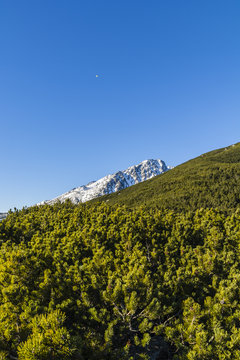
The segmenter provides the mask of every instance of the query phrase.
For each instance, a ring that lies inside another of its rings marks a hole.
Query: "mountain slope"
[[[123,204],[129,207],[133,207],[141,205],[145,205],[149,207],[154,207],[178,210],[192,210],[203,207],[217,207],[226,210],[230,208],[236,208],[240,203],[240,143],[225,148],[216,150],[209,152],[176,167],[172,170],[145,182],[134,186],[123,191],[103,197],[101,200],[106,201],[110,204]]]
[[[132,166],[127,169],[123,171],[118,171],[116,174],[108,175],[96,181],[90,182],[89,184],[85,185],[75,188],[68,192],[52,200],[45,201],[39,204],[53,204],[58,201],[63,202],[68,199],[69,199],[75,204],[88,201],[95,198],[121,190],[138,183],[142,182],[155,176],[163,173],[172,167],[166,166],[165,162],[159,159],[155,160],[151,159],[152,160],[146,160],[137,165]]]
[[[0,213],[0,220],[4,219],[5,217],[6,219],[7,214],[8,213]]]

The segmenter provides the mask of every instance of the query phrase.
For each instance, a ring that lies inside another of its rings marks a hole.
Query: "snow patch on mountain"
[[[0,221],[7,217],[7,213],[0,213]]]
[[[61,195],[51,200],[43,201],[37,205],[48,204],[53,204],[58,201],[63,202],[68,199],[72,201],[75,204],[82,203],[101,196],[122,190],[128,187],[133,185],[144,181],[161,174],[172,168],[172,167],[166,165],[165,162],[159,159],[155,160],[151,159],[149,160],[145,160],[139,164],[132,166],[127,169],[123,171],[119,171],[114,174],[106,176],[96,181],[93,181],[87,184],[73,189],[68,192]]]

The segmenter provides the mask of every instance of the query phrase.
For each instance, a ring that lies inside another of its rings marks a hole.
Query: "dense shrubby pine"
[[[46,205],[12,212],[0,225],[0,359],[34,360],[39,359],[78,359],[82,360],[109,359],[149,359],[152,341],[159,345],[165,342],[165,358],[197,360],[240,359],[240,212],[236,210],[228,214],[219,210],[202,209],[185,213],[178,213],[168,210],[163,211],[141,208],[132,210],[118,206],[110,207],[105,204],[75,206],[68,202],[64,204]]]

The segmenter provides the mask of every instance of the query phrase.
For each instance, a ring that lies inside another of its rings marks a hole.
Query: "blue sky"
[[[132,1],[94,0],[85,1],[77,0],[20,0],[3,0],[0,4],[0,124],[1,164],[0,189],[0,212],[10,208],[27,206],[43,200],[52,198],[66,191],[149,158],[161,158],[169,165],[176,165],[210,150],[238,142],[240,131],[240,0],[181,0]]]

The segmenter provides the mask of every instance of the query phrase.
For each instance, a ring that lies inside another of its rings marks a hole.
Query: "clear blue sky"
[[[149,158],[161,158],[169,165],[176,165],[210,150],[238,142],[240,131],[240,0],[154,0],[123,0],[119,1],[107,0],[50,0],[2,0],[0,4],[0,125],[1,163],[0,190],[0,212],[10,208],[27,206],[43,200],[52,198],[66,191]]]

